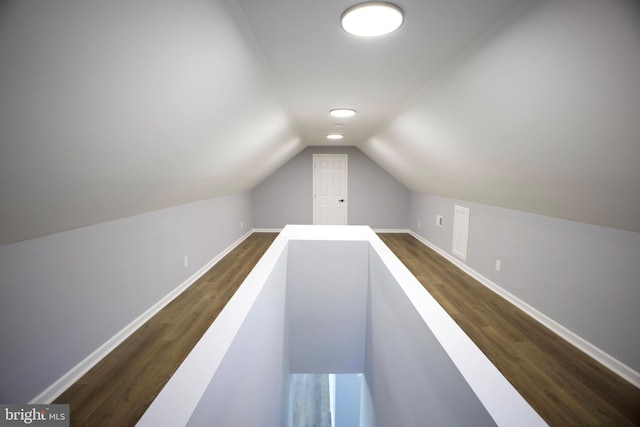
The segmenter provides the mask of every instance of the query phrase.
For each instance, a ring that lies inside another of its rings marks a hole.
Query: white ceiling
[[[350,35],[341,29],[339,20],[344,10],[358,1],[348,0],[318,1],[309,0],[239,0],[260,48],[290,109],[298,130],[307,145],[327,145],[326,134],[338,131],[346,136],[339,144],[357,145],[370,136],[379,125],[398,112],[412,96],[502,19],[524,2],[522,0],[404,0],[395,2],[405,11],[405,21],[400,30],[390,35],[371,39],[366,39]],[[354,107],[358,113],[354,118],[338,120],[329,117],[328,110],[335,107]],[[344,124],[343,128],[335,128],[336,123]]]
[[[448,68],[445,72],[414,95],[409,103],[358,147],[392,173],[412,190],[604,226],[640,231],[640,5],[638,1],[553,0],[538,2],[494,29],[493,33]]]
[[[21,0],[0,5],[0,243],[13,242],[192,201],[251,189],[307,145],[328,145],[325,134],[338,130],[346,135],[341,144],[355,145],[412,190],[640,232],[640,13],[637,2],[622,0],[409,0],[396,2],[407,12],[404,26],[389,36],[367,40],[348,35],[339,28],[339,15],[354,2],[339,0],[115,0],[107,2]],[[355,107],[357,116],[337,121],[327,114],[332,107]]]

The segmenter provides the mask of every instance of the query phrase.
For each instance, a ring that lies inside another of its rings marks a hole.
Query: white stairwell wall
[[[216,426],[259,425],[290,425],[288,377],[293,372],[364,373],[366,388],[362,404],[361,426],[407,425],[545,425],[542,420],[393,254],[369,227],[287,226],[257,265],[139,422],[140,426],[171,425],[203,425],[215,421]]]

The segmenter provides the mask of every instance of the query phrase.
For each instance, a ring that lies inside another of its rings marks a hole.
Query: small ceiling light
[[[349,8],[342,14],[341,21],[342,28],[347,32],[353,35],[363,37],[376,37],[390,33],[398,29],[403,23],[403,12],[401,8],[391,3],[371,1],[357,4]]]
[[[336,117],[344,118],[345,117],[350,117],[354,115],[355,115],[356,111],[354,109],[342,108],[337,108],[339,109],[334,109],[330,110],[330,112],[331,116]]]
[[[334,140],[338,140],[343,139],[343,135],[341,134],[329,134],[328,136],[327,134],[327,139]]]

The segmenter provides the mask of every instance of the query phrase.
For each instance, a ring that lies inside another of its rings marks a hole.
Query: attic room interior
[[[182,304],[187,330],[198,324],[203,333],[213,321],[196,318],[194,306],[206,286],[220,282],[229,298],[287,225],[333,224],[335,211],[344,225],[369,227],[397,256],[549,425],[640,425],[640,200],[640,3],[630,0],[393,0],[404,20],[392,33],[371,37],[352,35],[342,28],[341,17],[359,1],[243,0],[114,0],[109,2],[9,0],[0,4],[0,403],[59,403],[73,389],[79,404],[71,403],[71,425],[135,425],[187,353],[166,372],[151,372],[161,383],[132,409],[126,406],[142,382],[108,372],[92,393],[82,375],[101,369],[111,353],[125,365],[137,364],[114,354],[137,334],[148,331],[140,348],[156,359],[173,347],[165,337],[152,352],[149,324],[169,307]],[[511,354],[486,322],[497,317],[498,305],[505,315],[528,317],[536,336],[566,346],[569,356],[553,353],[534,374],[513,368],[536,352],[519,332],[509,332],[520,350]],[[318,196],[323,160],[339,164],[343,187],[328,218]],[[462,319],[464,309],[475,302],[481,311]],[[557,413],[546,412],[532,399],[547,400]],[[501,366],[491,357],[502,350],[509,365]],[[74,411],[84,404],[85,418],[74,420]],[[129,418],[109,418],[118,406]],[[596,381],[582,370],[604,372]],[[528,393],[519,388],[518,380],[528,383]],[[387,415],[374,412],[380,426]],[[331,115],[339,108],[353,115]]]

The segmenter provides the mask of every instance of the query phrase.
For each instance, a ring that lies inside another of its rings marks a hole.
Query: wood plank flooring
[[[139,419],[175,371],[224,307],[241,283],[276,237],[278,233],[254,233],[221,260],[195,283],[146,323],[53,402],[70,404],[71,426],[133,426]]]
[[[515,307],[465,274],[443,258],[408,234],[380,234],[383,240],[534,408],[552,426],[579,425],[640,425],[640,391],[542,326]],[[221,310],[277,235],[273,233],[254,233],[217,264],[197,282],[137,331],[57,399],[55,403],[70,403],[72,426],[133,426]]]
[[[331,419],[329,374],[293,374],[291,377],[291,388],[293,427],[331,427]]]
[[[538,413],[552,426],[578,425],[583,426],[640,426],[640,390],[612,372],[543,326],[523,312],[460,270],[441,256],[408,234],[380,234],[381,238],[419,280],[423,285]]]

